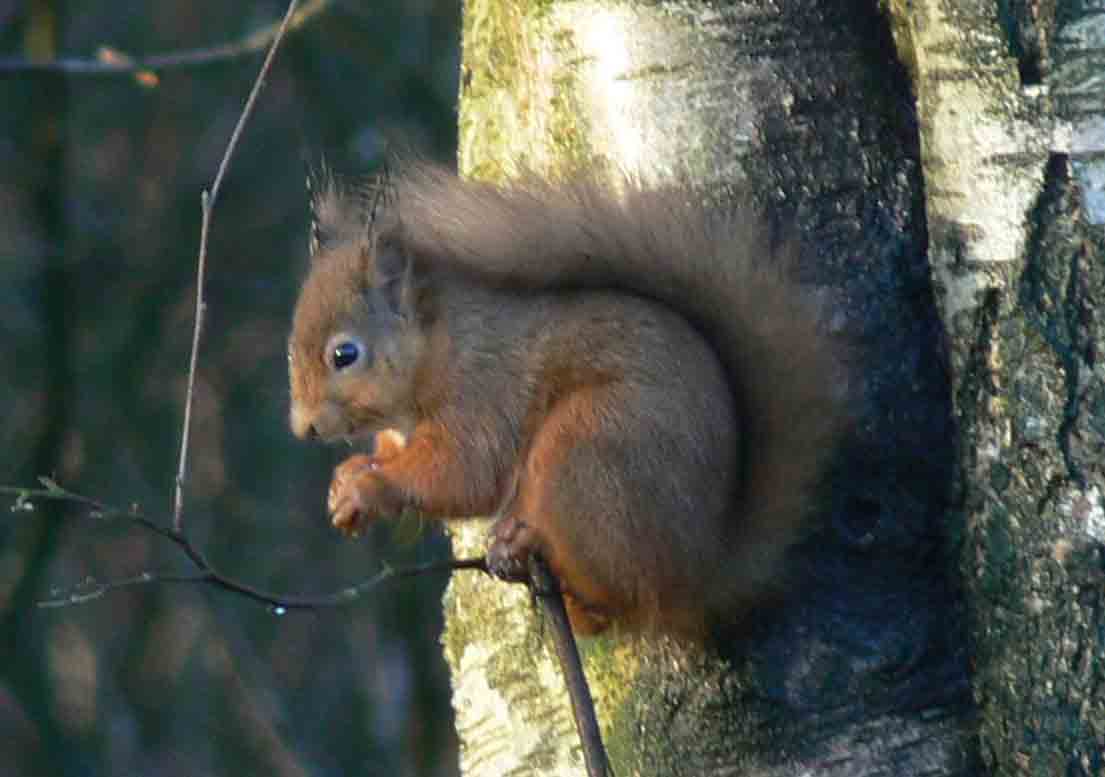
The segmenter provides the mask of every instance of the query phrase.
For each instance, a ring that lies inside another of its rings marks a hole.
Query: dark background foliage
[[[35,603],[82,582],[188,568],[174,546],[123,522],[95,522],[59,506],[8,512],[6,499],[0,525],[0,775],[390,774],[445,775],[456,772],[446,675],[438,650],[440,578],[398,582],[352,608],[278,617],[259,605],[208,589],[147,585],[77,606],[40,610]],[[68,488],[169,518],[191,331],[201,189],[209,183],[261,59],[260,54],[163,72],[153,89],[128,76],[0,70],[0,484],[33,485],[38,475],[51,475]],[[293,441],[286,427],[285,338],[297,284],[305,269],[307,215],[303,164],[324,157],[338,171],[367,172],[377,165],[390,138],[447,161],[454,153],[459,3],[448,0],[339,0],[287,40],[223,189],[210,245],[207,324],[199,368],[186,511],[187,529],[225,574],[286,594],[322,592],[371,576],[385,558],[395,563],[446,555],[447,547],[431,532],[404,544],[387,528],[355,544],[334,536],[321,509],[330,468],[342,453]],[[280,19],[283,1],[0,0],[0,58],[92,57],[104,44],[136,56],[212,46],[243,37]]]

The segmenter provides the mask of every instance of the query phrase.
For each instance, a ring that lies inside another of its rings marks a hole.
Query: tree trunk
[[[932,268],[950,344],[955,405],[961,431],[957,469],[963,508],[949,513],[967,594],[975,698],[979,704],[982,753],[993,775],[1105,775],[1105,512],[1102,500],[1105,477],[1105,371],[1095,362],[1105,330],[1096,306],[1105,296],[1102,230],[1105,208],[1105,12],[1088,4],[1005,3],[1008,18],[998,19],[992,3],[964,2],[952,12],[944,2],[895,3],[899,45],[913,71],[922,130]]]
[[[520,167],[552,172],[584,166],[630,170],[647,180],[686,179],[723,189],[747,188],[801,236],[813,278],[837,311],[827,325],[850,335],[861,353],[852,381],[862,417],[840,464],[817,536],[794,555],[800,583],[786,606],[768,615],[743,641],[697,652],[660,639],[599,638],[584,642],[583,653],[616,774],[731,774],[781,775],[968,774],[974,763],[961,597],[942,538],[955,460],[950,388],[926,259],[926,229],[917,122],[908,71],[899,64],[888,21],[871,2],[793,1],[738,5],[574,2],[527,4],[470,0],[465,9],[460,129],[462,174],[491,179],[507,178]],[[447,595],[447,645],[465,775],[584,773],[558,668],[525,592],[492,581],[458,576]],[[482,527],[466,526],[455,532],[455,551],[463,556],[483,549]]]

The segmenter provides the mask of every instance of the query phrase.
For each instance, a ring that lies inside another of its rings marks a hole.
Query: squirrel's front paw
[[[531,554],[539,550],[538,536],[532,528],[516,518],[504,516],[498,519],[489,530],[490,544],[488,548],[486,558],[489,571],[500,579],[511,582],[523,582],[529,579],[528,563]]]
[[[349,458],[336,468],[330,486],[327,505],[333,526],[347,536],[358,537],[370,521],[392,512],[399,512],[399,506],[391,504],[396,500],[390,498],[391,491],[377,469],[376,461],[367,455],[359,454]]]

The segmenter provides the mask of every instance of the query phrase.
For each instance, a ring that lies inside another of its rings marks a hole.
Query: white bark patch
[[[1089,538],[1096,542],[1105,544],[1105,506],[1103,506],[1102,493],[1096,485],[1084,491],[1074,490],[1064,495],[1059,504],[1060,513],[1065,517],[1072,519],[1076,527],[1084,531]]]
[[[462,774],[506,775],[516,770],[529,768],[533,754],[543,748],[545,740],[544,726],[525,719],[518,706],[512,704],[503,692],[489,683],[486,668],[492,653],[480,644],[472,644],[466,648],[454,677],[453,701],[459,721],[462,717],[464,721],[459,727],[466,732],[466,746],[461,753]],[[497,733],[490,736],[481,735],[481,731]],[[498,732],[510,731],[510,736],[501,736]],[[583,772],[571,771],[573,777]]]
[[[1001,284],[1001,275],[993,267],[1019,258],[1025,244],[1024,217],[1040,191],[1045,164],[1053,143],[1053,123],[1043,106],[1042,90],[1021,90],[1015,62],[1009,57],[995,17],[952,18],[950,8],[940,0],[926,0],[898,9],[899,45],[914,65],[930,234],[930,258],[946,324],[951,326],[959,314],[976,309],[983,291]]]
[[[1076,182],[1081,190],[1083,207],[1088,222],[1099,225],[1105,224],[1105,7],[1099,3],[1072,4],[1065,15],[1068,20],[1057,32],[1054,45],[1056,66],[1048,80],[1055,95],[1057,112],[1071,123],[1069,153]]]
[[[639,84],[629,76],[634,66],[626,31],[634,28],[627,18],[633,12],[627,7],[582,4],[583,9],[571,4],[557,7],[564,27],[576,31],[576,45],[587,62],[581,77],[591,110],[592,131],[600,138],[618,138],[617,157],[627,170],[637,171],[646,166],[642,161],[645,153],[656,154],[657,150],[648,148],[645,139],[648,130],[642,123],[643,112],[638,109],[641,99],[637,92]],[[572,14],[587,13],[587,24],[573,23]],[[608,149],[607,154],[614,158],[613,149]]]
[[[449,613],[445,643],[455,648],[446,652],[451,667],[456,728],[462,744],[460,755],[461,773],[468,777],[541,774],[556,777],[584,777],[585,770],[561,668],[543,633],[549,627],[541,624],[525,585],[510,585],[483,575],[469,573],[454,575],[446,596]],[[455,557],[472,557],[484,552],[486,527],[479,522],[451,528]]]

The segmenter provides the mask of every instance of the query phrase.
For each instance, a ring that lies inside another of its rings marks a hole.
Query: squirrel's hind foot
[[[487,565],[491,574],[507,582],[526,582],[529,578],[528,565],[531,554],[540,549],[536,531],[520,520],[511,516],[502,516],[489,529],[489,544],[487,552]]]
[[[490,543],[486,555],[488,569],[491,574],[507,582],[529,582],[529,561],[534,552],[540,552],[541,546],[537,532],[523,521],[510,516],[499,517],[489,530]],[[569,591],[564,590],[564,603],[574,632],[581,635],[594,635],[604,631],[611,625],[609,616],[597,609],[590,607]],[[557,579],[556,584],[563,588],[563,581]]]

